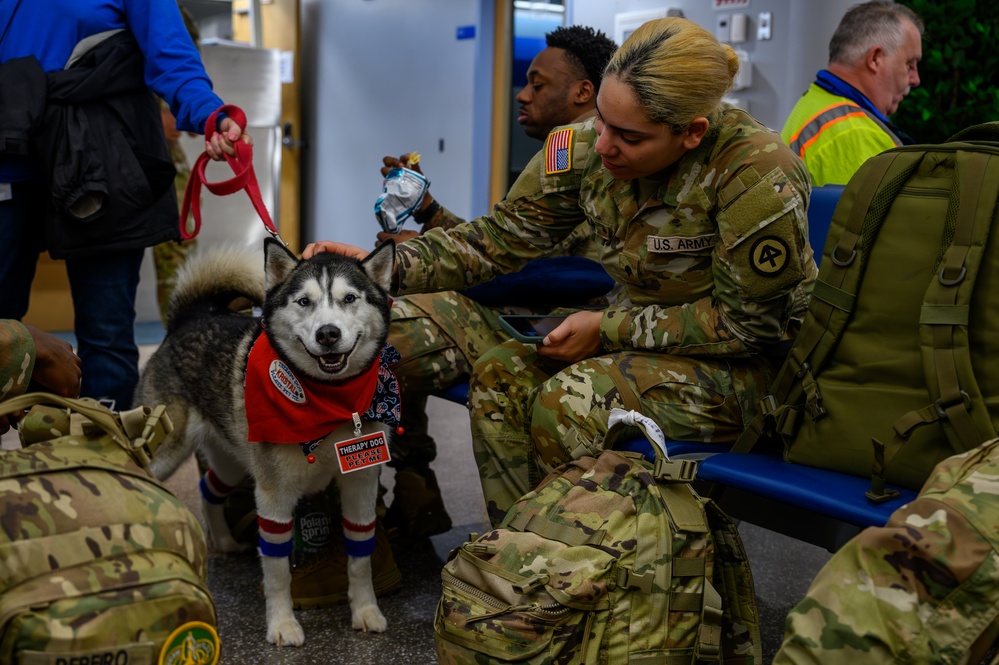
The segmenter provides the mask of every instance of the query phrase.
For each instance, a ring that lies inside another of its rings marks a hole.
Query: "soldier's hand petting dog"
[[[570,315],[556,328],[545,337],[537,349],[539,355],[557,360],[573,363],[598,355],[603,350],[599,332],[602,313],[595,311],[580,311]]]
[[[307,245],[302,254],[302,259],[307,260],[318,254],[326,252],[338,254],[353,258],[359,261],[363,261],[371,252],[349,244],[330,241],[317,241]],[[396,283],[398,272],[398,264],[393,267],[392,283]],[[379,243],[379,246],[391,241],[391,238]]]
[[[331,241],[320,241],[307,244],[302,254],[302,259],[309,259],[318,254],[326,252],[339,254],[360,260],[363,260],[371,252],[352,245]]]

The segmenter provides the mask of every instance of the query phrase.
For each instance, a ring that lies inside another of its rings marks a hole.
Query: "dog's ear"
[[[395,265],[396,246],[394,241],[389,240],[379,245],[361,262],[361,266],[370,279],[387,292],[390,291]]]
[[[267,237],[264,242],[265,274],[265,292],[284,281],[300,261],[299,259],[282,244],[273,238]]]

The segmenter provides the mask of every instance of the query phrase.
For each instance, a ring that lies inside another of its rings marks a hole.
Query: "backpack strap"
[[[154,450],[174,428],[162,404],[154,409],[139,407],[117,415],[94,400],[86,398],[67,398],[45,392],[35,392],[14,397],[0,403],[0,415],[18,412],[36,405],[61,406],[70,412],[69,431],[63,434],[76,433],[92,423],[108,435],[114,442],[131,455],[146,469]]]
[[[670,460],[667,453],[665,436],[655,421],[635,411],[615,408],[611,410],[608,420],[608,438],[613,429],[624,427],[638,427],[652,444],[657,459],[652,471],[657,483],[648,486],[649,493],[659,501],[678,531],[697,534],[709,533],[709,525],[703,502],[690,487],[697,464],[689,460]],[[722,624],[724,612],[723,599],[706,573],[706,563],[704,558],[674,558],[672,537],[638,541],[636,553],[636,570],[655,565],[657,560],[670,561],[669,578],[682,577],[698,577],[704,579],[701,592],[670,592],[667,611],[699,612],[701,617],[694,653],[697,662],[718,662],[722,651]],[[652,580],[647,576],[639,576],[622,567],[618,572],[618,583],[651,592]],[[616,451],[607,451],[602,454],[623,454]],[[684,662],[691,662],[686,655]],[[674,662],[667,657],[666,663]],[[723,583],[729,578],[721,577]]]
[[[933,401],[925,407],[906,413],[895,422],[893,439],[887,445],[873,439],[875,453],[871,489],[867,494],[872,501],[882,501],[892,497],[884,488],[886,467],[918,427],[940,421],[956,453],[966,451],[997,435],[974,376],[967,330],[970,318],[970,303],[977,274],[982,263],[996,207],[995,191],[999,191],[999,168],[995,156],[984,152],[957,151],[955,177],[945,221],[944,237],[953,239],[943,252],[926,292],[920,315],[921,337],[926,374]]]
[[[704,510],[715,544],[714,580],[721,595],[721,606],[723,610],[720,620],[722,650],[720,654],[721,660],[727,665],[741,663],[757,665],[763,662],[759,614],[750,563],[736,525],[728,515],[711,499],[703,499]]]
[[[986,153],[959,151],[956,156],[957,161],[954,190],[948,210],[947,227],[951,226],[951,208],[955,206],[953,241],[942,257],[936,279],[932,280],[926,294],[920,320],[924,350],[929,345],[933,361],[927,365],[930,388],[939,387],[936,405],[954,431],[960,443],[957,447],[959,452],[973,448],[996,434],[974,377],[967,331],[971,298],[976,278],[983,260],[996,206],[996,193],[999,189],[999,159]],[[978,404],[980,408],[972,414],[972,404]],[[958,332],[959,326],[964,329],[963,335]]]
[[[947,140],[948,143],[953,142],[980,141],[999,142],[999,120],[971,126],[959,131]]]
[[[758,403],[759,412],[733,446],[732,452],[750,452],[761,438],[778,437],[786,442],[793,438],[805,410],[814,421],[825,416],[821,393],[814,375],[821,368],[851,316],[856,296],[862,282],[869,245],[887,215],[889,205],[922,160],[921,154],[889,151],[868,160],[844,191],[841,201],[847,203],[837,207],[832,226],[842,228],[838,235],[830,233],[806,318],[768,394]]]

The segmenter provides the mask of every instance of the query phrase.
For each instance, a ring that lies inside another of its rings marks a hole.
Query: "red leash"
[[[207,180],[205,172],[206,166],[211,159],[206,150],[199,156],[193,167],[186,187],[179,220],[181,238],[187,240],[192,239],[199,233],[201,226],[201,211],[200,202],[202,185],[212,193],[221,196],[230,195],[241,190],[245,190],[268,232],[283,245],[288,246],[281,238],[264,204],[252,164],[252,146],[238,139],[234,144],[235,156],[225,154],[225,158],[234,172],[234,177],[228,180],[213,182]],[[208,142],[217,132],[217,115],[223,112],[236,122],[242,131],[246,126],[246,115],[239,107],[232,105],[224,105],[210,115],[205,124],[205,138]],[[194,221],[193,232],[188,232],[187,223],[188,215],[193,215]]]

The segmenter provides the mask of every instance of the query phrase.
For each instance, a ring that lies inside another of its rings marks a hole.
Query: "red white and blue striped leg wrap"
[[[209,468],[200,481],[199,485],[201,494],[204,501],[211,504],[218,505],[224,503],[227,497],[234,489],[226,484],[217,476],[213,470]]]
[[[345,550],[347,555],[353,557],[363,557],[370,556],[374,549],[374,541],[375,521],[365,525],[357,524],[343,518],[342,523]]]
[[[292,543],[293,521],[277,522],[258,516],[259,548],[261,555],[273,557],[289,557],[292,550]]]

